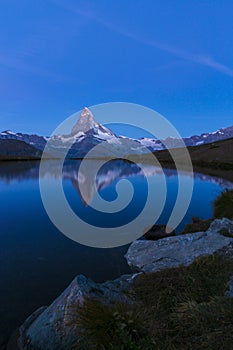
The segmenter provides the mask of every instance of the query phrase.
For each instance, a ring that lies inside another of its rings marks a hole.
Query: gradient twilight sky
[[[137,103],[154,109],[170,120],[183,137],[228,126],[233,124],[233,0],[64,0],[0,0],[0,130],[10,129],[17,131],[49,135],[65,118],[84,107],[106,102],[119,101]]]

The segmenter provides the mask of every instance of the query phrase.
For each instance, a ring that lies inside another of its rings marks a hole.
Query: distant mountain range
[[[95,146],[101,143],[103,145],[102,152],[108,154],[112,151],[112,154],[127,154],[131,153],[136,154],[141,154],[150,151],[156,151],[165,149],[163,141],[149,138],[134,139],[114,134],[111,130],[96,122],[91,112],[88,108],[84,108],[78,120],[71,130],[70,134],[64,135],[60,135],[49,137],[40,136],[35,134],[31,135],[20,133],[15,133],[9,130],[4,131],[0,133],[0,157],[3,158],[40,158],[45,146],[48,140],[51,148],[51,153],[57,152],[62,154],[64,150],[69,149],[67,158],[81,158],[85,156],[87,152]],[[197,146],[214,142],[230,138],[233,138],[233,126],[229,127],[223,128],[211,133],[204,133],[200,135],[196,135],[189,137],[183,139],[187,146]],[[170,148],[176,148],[180,146],[179,140],[170,137],[165,140]]]

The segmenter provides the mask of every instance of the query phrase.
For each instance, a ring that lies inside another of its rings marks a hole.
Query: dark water
[[[59,232],[50,221],[42,204],[39,189],[38,174],[39,162],[5,162],[0,164],[0,307],[0,344],[23,322],[28,315],[41,305],[47,305],[57,297],[77,274],[83,274],[97,281],[102,281],[114,278],[130,271],[125,261],[124,256],[128,246],[109,249],[100,249],[84,246],[72,241]],[[122,224],[140,212],[147,188],[145,179],[138,168],[122,161],[117,161],[109,164],[100,171],[97,181],[97,186],[102,197],[106,200],[113,200],[116,196],[116,185],[119,179],[128,178],[134,186],[135,194],[127,212],[123,212],[121,216],[117,216],[106,219],[91,210],[88,203],[84,203],[80,197],[77,185],[76,177],[79,161],[75,161],[65,164],[63,171],[63,181],[64,191],[73,209],[81,215],[84,219],[91,218],[92,222],[104,226]],[[189,209],[184,219],[178,228],[179,231],[195,216],[202,218],[212,217],[212,202],[224,188],[233,186],[232,184],[221,179],[209,177],[205,175],[195,174],[194,193]],[[166,223],[175,202],[177,191],[177,176],[173,170],[165,170],[168,193],[165,208],[158,223]],[[57,165],[55,161],[49,163],[43,176],[50,186],[57,180]],[[93,190],[91,185],[86,182],[87,196],[91,204]],[[156,177],[160,176],[153,167],[148,165],[147,175]],[[189,175],[183,174],[188,184],[190,180]]]

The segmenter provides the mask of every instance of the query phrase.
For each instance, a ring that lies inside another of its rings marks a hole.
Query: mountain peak
[[[80,115],[80,119],[82,117],[87,117],[92,116],[94,120],[94,118],[92,112],[86,107],[84,107]]]
[[[71,134],[73,136],[81,132],[84,133],[94,128],[97,124],[94,119],[94,117],[91,111],[86,107],[84,107],[81,113],[79,118],[76,123],[72,129]]]

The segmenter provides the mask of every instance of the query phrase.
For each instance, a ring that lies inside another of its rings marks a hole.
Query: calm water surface
[[[128,246],[110,249],[97,249],[84,246],[72,241],[59,232],[50,221],[43,207],[39,191],[38,172],[39,162],[2,162],[0,166],[0,290],[0,344],[23,322],[28,315],[41,305],[47,305],[57,297],[77,274],[83,274],[97,281],[102,281],[118,277],[122,274],[130,272],[124,258]],[[85,187],[88,203],[84,203],[80,197],[77,182],[77,170],[79,166],[79,161],[70,161],[65,164],[63,170],[63,185],[66,196],[71,206],[84,220],[88,220],[97,225],[108,227],[123,224],[137,215],[143,209],[143,202],[146,198],[147,185],[145,178],[137,166],[121,161],[116,161],[109,163],[100,170],[97,179],[97,187],[102,197],[106,200],[112,200],[116,198],[116,183],[123,178],[129,179],[134,187],[134,197],[128,208],[119,215],[105,217],[92,210],[88,205],[93,199],[93,186],[84,178]],[[192,200],[188,211],[184,219],[178,228],[178,232],[195,216],[202,218],[212,217],[212,202],[224,188],[233,186],[230,182],[221,179],[195,173],[194,191]],[[174,205],[177,193],[177,178],[175,170],[165,170],[168,193],[166,204],[158,223],[166,223]],[[59,175],[56,160],[48,163],[43,177],[50,187],[56,182]],[[154,177],[155,181],[161,176],[157,169],[148,164],[145,175]],[[188,185],[191,180],[189,174],[184,174]]]

